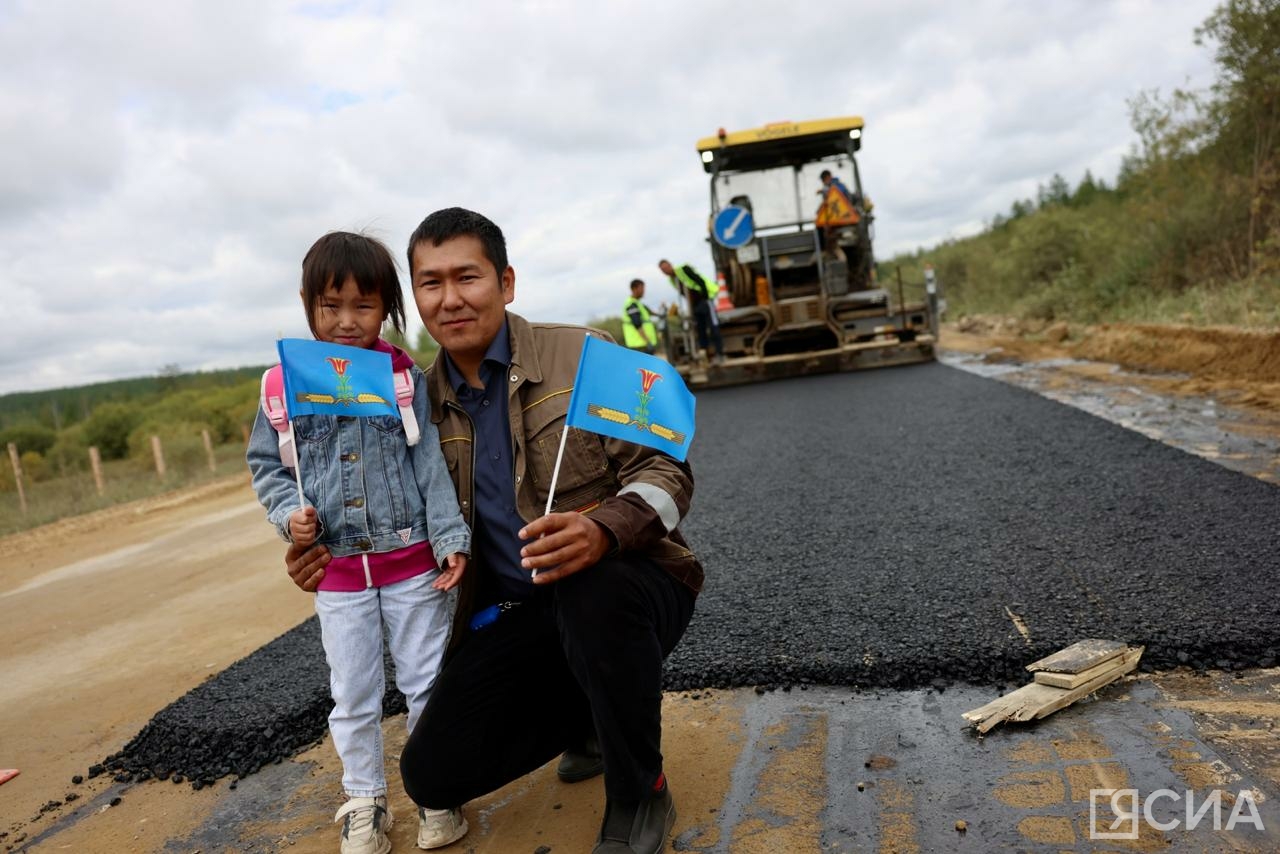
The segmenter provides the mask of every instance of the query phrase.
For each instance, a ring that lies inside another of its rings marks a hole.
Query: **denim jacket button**
[[[366,551],[371,548],[371,542],[367,540],[362,540],[357,544],[357,548],[363,551]]]
[[[359,508],[364,506],[364,499],[361,497],[357,497],[346,502],[346,506]]]

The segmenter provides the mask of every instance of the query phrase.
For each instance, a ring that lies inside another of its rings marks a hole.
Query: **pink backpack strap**
[[[416,445],[420,437],[419,427],[413,408],[414,386],[410,368],[394,372],[394,381],[397,403],[406,436],[406,441],[409,446]]]
[[[288,468],[296,468],[297,460],[293,437],[289,424],[283,381],[282,369],[280,365],[275,365],[264,372],[261,385],[260,404],[264,414],[273,428],[277,431],[279,451],[282,464]]]

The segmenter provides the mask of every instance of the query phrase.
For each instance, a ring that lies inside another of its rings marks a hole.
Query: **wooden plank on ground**
[[[1038,671],[1034,673],[1034,682],[1058,688],[1073,689],[1106,673],[1122,664],[1122,657],[1118,657],[1107,660],[1099,664],[1078,673],[1063,673],[1047,671]]]
[[[1135,647],[1126,651],[1121,658],[1122,665],[1075,688],[1067,690],[1057,699],[1035,710],[1033,718],[1040,719],[1102,688],[1135,669],[1145,647]],[[1033,719],[1030,717],[1017,717],[1022,721]]]
[[[1085,639],[1025,666],[1028,671],[1046,671],[1075,674],[1120,656],[1126,649],[1126,644],[1117,641],[1098,639]]]
[[[979,708],[963,713],[963,717],[975,725],[979,732],[987,732],[1003,721],[1010,720],[1023,722],[1044,717],[1104,687],[1135,668],[1145,647],[1135,647],[1126,650],[1120,658],[1112,661],[1112,665],[1090,680],[1071,689],[1062,688],[1032,682]]]

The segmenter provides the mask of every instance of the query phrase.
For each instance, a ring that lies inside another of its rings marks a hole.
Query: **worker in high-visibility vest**
[[[708,279],[687,263],[675,268],[667,259],[661,259],[658,266],[677,290],[688,299],[690,313],[695,323],[699,348],[707,353],[707,357],[711,359],[713,347],[715,361],[723,361],[723,344],[715,307],[715,299],[719,289],[716,279]]]
[[[656,352],[657,342],[657,329],[652,317],[652,312],[642,301],[646,285],[642,279],[633,279],[630,284],[630,296],[624,304],[623,330],[624,344],[629,348],[639,350],[651,355]]]

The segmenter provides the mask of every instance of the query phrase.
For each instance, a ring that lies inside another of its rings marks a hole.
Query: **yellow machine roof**
[[[697,151],[717,150],[722,146],[729,147],[785,138],[804,137],[817,134],[826,135],[864,128],[863,118],[856,116],[850,116],[797,122],[786,121],[770,123],[758,128],[725,133],[723,141],[719,135],[702,138],[697,143]]]
[[[863,121],[862,117],[850,116],[797,122],[775,122],[755,129],[722,133],[699,140],[697,146],[706,172],[730,172],[760,170],[788,165],[795,166],[852,153],[860,149]]]

